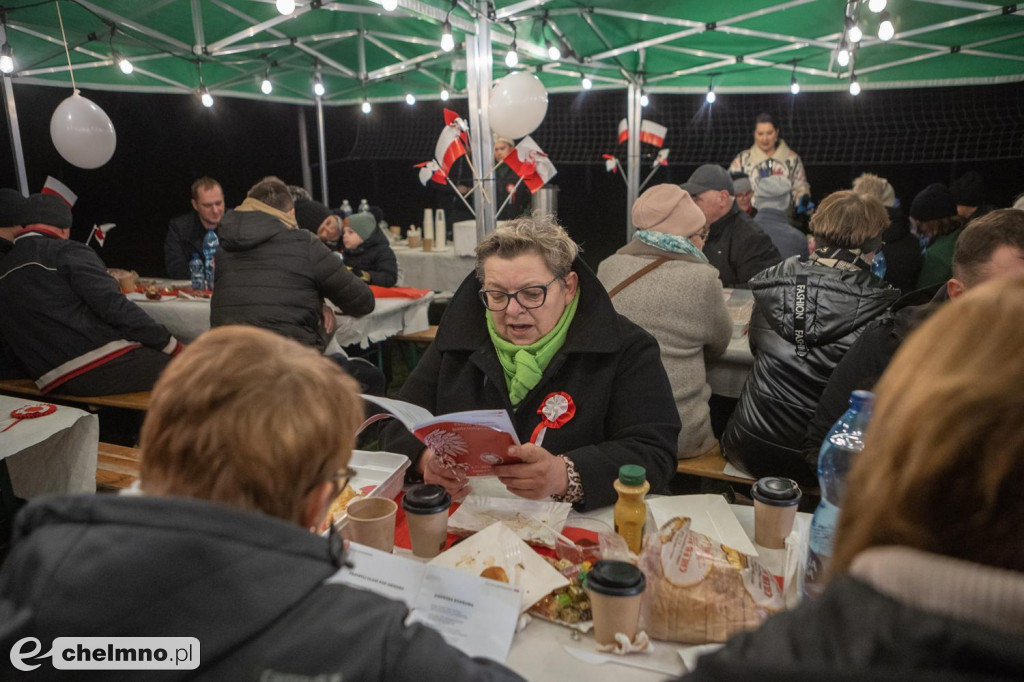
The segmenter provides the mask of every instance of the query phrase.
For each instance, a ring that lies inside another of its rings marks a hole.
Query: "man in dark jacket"
[[[307,530],[319,527],[331,503],[353,474],[348,465],[362,407],[352,381],[312,350],[264,330],[237,327],[214,330],[202,336],[172,364],[154,390],[142,435],[145,457],[138,496],[92,495],[34,500],[18,515],[12,548],[0,576],[0,679],[61,680],[69,678],[48,659],[29,656],[22,664],[39,667],[25,674],[11,668],[17,654],[32,650],[23,640],[34,637],[49,652],[55,637],[193,637],[201,643],[193,658],[198,668],[160,671],[160,679],[264,682],[270,680],[357,680],[369,682],[513,681],[521,678],[495,662],[470,658],[448,645],[437,632],[421,624],[406,626],[406,605],[331,581],[345,561],[340,543]],[[137,679],[145,673],[107,670],[95,679]]]
[[[861,389],[870,390],[880,377],[905,338],[945,301],[958,298],[969,289],[996,277],[1024,277],[1024,210],[1003,209],[989,213],[965,227],[957,244],[953,259],[954,277],[942,285],[935,285],[906,294],[895,303],[888,313],[867,327],[860,339],[855,342],[830,377],[803,441],[803,449],[808,462],[816,467],[818,453],[827,433],[847,408],[851,392]]]
[[[369,284],[386,287],[393,287],[397,282],[397,259],[385,234],[378,228],[377,221],[371,213],[361,212],[349,216],[343,229],[341,238],[344,247],[343,258],[346,267],[353,274]]]
[[[748,282],[756,274],[782,260],[781,256],[769,237],[743,212],[735,204],[733,182],[728,172],[720,166],[709,164],[699,167],[681,187],[689,193],[705,215],[710,230],[703,251],[710,263],[718,269],[724,287],[748,288]]]
[[[0,332],[16,357],[44,393],[60,388],[62,392],[83,396],[102,395],[149,390],[173,354],[180,350],[181,344],[126,297],[93,250],[82,244],[68,240],[72,223],[71,208],[57,195],[39,194],[30,196],[24,228],[18,232],[13,249],[0,261],[0,299],[5,303],[0,322]]]
[[[771,175],[756,182],[754,194],[754,204],[759,212],[754,218],[755,224],[767,234],[784,259],[793,256],[809,256],[808,241],[806,236],[790,224],[787,215],[793,185],[787,177],[780,175]]]
[[[0,192],[0,260],[14,247],[13,241],[15,234],[22,229],[28,204],[27,200],[19,191],[4,187]],[[13,354],[0,333],[0,379],[27,378],[27,372]]]
[[[373,294],[367,285],[347,271],[341,261],[328,250],[314,233],[298,229],[294,217],[293,200],[286,185],[277,180],[265,180],[252,187],[243,203],[225,216],[220,229],[220,247],[217,253],[214,294],[211,303],[211,325],[248,324],[268,329],[323,351],[330,339],[322,303],[324,297],[340,308],[344,314],[358,317],[373,311],[375,303]],[[333,323],[333,314],[329,314],[327,323]]]
[[[224,215],[225,207],[223,192],[219,183],[211,177],[201,177],[192,184],[191,191],[193,211],[174,218],[169,223],[164,247],[165,263],[168,277],[175,279],[189,279],[191,275],[189,267],[190,261],[194,254],[202,256],[204,237],[207,231],[217,229]]]

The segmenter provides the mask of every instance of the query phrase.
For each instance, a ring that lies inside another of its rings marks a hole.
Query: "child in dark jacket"
[[[369,284],[387,287],[395,286],[397,279],[397,260],[385,234],[379,229],[373,214],[361,211],[346,218],[342,233],[343,259],[346,266],[354,274]]]

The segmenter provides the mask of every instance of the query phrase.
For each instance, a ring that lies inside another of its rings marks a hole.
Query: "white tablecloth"
[[[15,494],[26,499],[44,494],[94,492],[99,434],[98,417],[79,409],[57,405],[57,410],[52,414],[32,419],[19,420],[17,424],[0,434],[0,460],[5,458]],[[14,421],[9,416],[12,410],[40,402],[0,395],[0,429],[4,429]]]
[[[402,245],[393,245],[392,247],[397,257],[402,278],[401,285],[438,291],[454,292],[475,268],[475,258],[471,256],[455,256],[454,246],[448,246],[444,249],[426,252],[419,248],[412,249]]]
[[[395,298],[377,298],[373,313],[360,318],[336,314],[336,329],[334,340],[340,346],[359,344],[363,348],[399,333],[415,333],[429,328],[427,313],[433,294],[429,294],[419,299]],[[141,294],[128,294],[130,298],[152,318],[167,328],[176,338],[185,343],[191,342],[210,328],[210,303],[209,299],[187,300],[176,298],[167,298],[160,301],[151,301]]]

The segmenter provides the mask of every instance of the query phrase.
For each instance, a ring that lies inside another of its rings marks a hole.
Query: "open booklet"
[[[403,601],[411,610],[407,623],[422,622],[438,630],[447,642],[470,656],[482,656],[504,663],[509,652],[519,615],[523,588],[479,577],[447,567],[422,563],[353,543],[345,555],[353,562],[328,579],[328,583],[339,583],[375,592],[392,599]]]
[[[443,463],[450,468],[460,470],[467,476],[493,476],[493,465],[521,462],[519,458],[508,456],[509,447],[520,443],[508,413],[502,409],[464,411],[435,417],[428,410],[408,402],[362,394],[363,399],[386,410],[391,415],[376,415],[368,420],[366,424],[388,416],[395,417],[426,446],[431,448]]]

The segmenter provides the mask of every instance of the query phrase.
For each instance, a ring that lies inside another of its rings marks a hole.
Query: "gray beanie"
[[[72,225],[72,211],[66,202],[58,196],[51,194],[32,194],[27,201],[27,207],[24,225],[41,224],[61,229],[70,229]]]
[[[0,227],[6,227],[21,226],[26,224],[26,219],[29,202],[19,191],[9,188],[2,188],[0,191]]]
[[[353,214],[348,217],[348,226],[364,241],[369,238],[377,227],[377,223],[372,213],[366,212],[359,212]]]
[[[754,187],[753,205],[759,209],[773,209],[785,211],[789,208],[792,189],[792,183],[787,177],[780,175],[771,175],[757,181]]]

